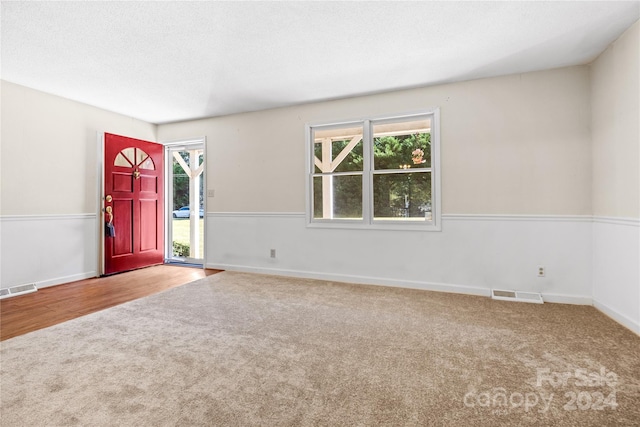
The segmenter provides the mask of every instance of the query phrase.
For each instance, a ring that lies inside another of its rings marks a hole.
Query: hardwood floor
[[[61,285],[43,288],[34,293],[8,298],[0,301],[0,340],[4,340],[53,325],[168,289],[220,272],[220,270],[215,270],[166,265],[160,265],[106,277],[88,279]]]

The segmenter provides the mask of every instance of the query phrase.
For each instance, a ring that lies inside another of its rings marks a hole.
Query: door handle
[[[113,217],[114,219],[113,211],[111,206],[107,206],[105,209],[106,213],[109,215],[109,219],[108,223],[111,224],[113,223]]]

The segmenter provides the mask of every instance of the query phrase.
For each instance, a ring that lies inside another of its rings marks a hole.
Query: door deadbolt
[[[108,202],[112,202],[112,200],[113,200],[111,195],[107,195],[105,198],[105,201]]]

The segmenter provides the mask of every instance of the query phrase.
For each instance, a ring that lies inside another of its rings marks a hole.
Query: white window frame
[[[429,109],[399,114],[393,114],[349,120],[309,123],[305,124],[306,206],[306,222],[308,228],[335,228],[422,231],[441,231],[441,195],[440,150],[440,116],[439,107]],[[432,221],[426,221],[421,219],[411,220],[374,220],[373,215],[373,177],[375,173],[373,166],[373,146],[372,129],[373,125],[381,122],[406,120],[428,116],[431,121],[431,187]],[[313,219],[314,210],[313,203],[313,177],[315,173],[313,142],[313,129],[327,129],[363,125],[363,164],[362,207],[363,219]]]

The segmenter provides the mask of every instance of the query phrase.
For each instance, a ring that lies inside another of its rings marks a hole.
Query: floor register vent
[[[504,290],[492,289],[491,295],[492,299],[501,300],[523,302],[543,304],[543,300],[540,293],[508,290]]]
[[[15,286],[10,288],[6,288],[0,289],[0,299],[8,298],[14,296],[35,292],[38,290],[37,286],[34,284],[29,284],[27,285],[23,285]]]

